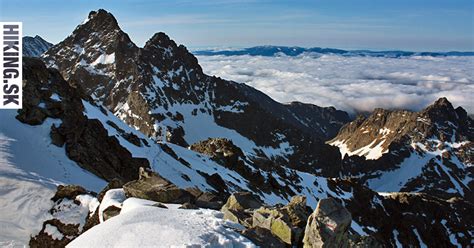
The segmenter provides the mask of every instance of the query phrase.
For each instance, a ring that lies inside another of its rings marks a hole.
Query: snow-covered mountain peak
[[[343,157],[343,166],[347,166],[343,173],[349,176],[356,176],[376,190],[385,191],[417,191],[437,194],[443,197],[450,197],[454,196],[470,198],[474,196],[471,188],[474,183],[473,156],[474,138],[473,127],[474,123],[460,106],[456,110],[446,98],[441,98],[420,112],[413,112],[401,110],[394,111],[377,109],[367,118],[360,117],[342,127],[338,135],[328,143],[338,147]]]
[[[324,152],[329,157],[334,157],[338,163],[337,150],[324,144],[323,140],[335,135],[340,126],[348,121],[347,114],[331,109],[320,108],[311,104],[299,105],[288,105],[279,103],[251,87],[204,74],[195,56],[182,45],[178,45],[164,33],[158,31],[141,49],[132,43],[127,35],[117,28],[116,21],[109,12],[99,11],[91,13],[89,20],[77,27],[73,34],[54,47],[43,57],[47,64],[58,69],[70,83],[78,85],[98,103],[104,105],[117,116],[149,137],[162,141],[165,136],[168,141],[185,147],[194,143],[211,138],[227,138],[233,140],[235,144],[251,156],[282,163],[288,166],[297,166],[307,171],[318,171],[312,165],[315,155],[297,154],[305,150],[312,154]],[[331,172],[334,161],[321,161]],[[268,121],[267,125],[260,124]],[[104,23],[97,21],[104,19]]]
[[[82,24],[81,26],[84,25],[88,24],[90,28],[90,26],[100,27],[104,30],[115,30],[120,29],[117,21],[114,16],[110,13],[103,9],[99,9],[99,10],[90,12],[87,18]]]

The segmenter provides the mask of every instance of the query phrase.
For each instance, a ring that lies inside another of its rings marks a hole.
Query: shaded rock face
[[[155,201],[165,203],[184,203],[194,201],[193,195],[186,191],[177,187],[177,186],[153,172],[145,170],[144,168],[140,168],[140,175],[139,179],[126,183],[123,187],[126,197],[133,197]]]
[[[306,203],[306,198],[303,196],[294,196],[288,205],[281,207],[261,207],[254,212],[252,218],[252,227],[257,227],[266,229],[270,231],[272,235],[273,235],[288,245],[297,246],[301,246],[305,225],[310,213],[307,208]]]
[[[63,186],[65,185],[59,185],[55,194],[51,200],[55,202],[62,198],[73,200],[79,195],[84,194],[90,194],[92,193],[85,190],[85,189],[80,186],[76,185],[69,185]]]
[[[190,146],[191,150],[207,155],[211,157],[217,162],[222,165],[228,168],[238,167],[243,165],[238,165],[240,159],[244,158],[244,155],[242,151],[239,147],[235,146],[231,140],[222,138],[210,138],[204,141],[201,141]]]
[[[298,102],[292,102],[287,105],[291,112],[295,114],[301,121],[304,125],[308,127],[308,132],[317,132],[324,140],[328,140],[334,138],[337,134],[342,126],[347,123],[351,121],[349,115],[345,111],[338,110],[333,107],[327,107],[323,108],[315,105]]]
[[[103,218],[104,222],[105,221],[111,218],[120,214],[121,208],[115,206],[111,206],[107,208],[102,212]]]
[[[34,37],[26,36],[22,38],[23,44],[22,46],[23,56],[28,57],[39,57],[51,47],[54,45],[46,41],[41,37],[37,35]]]
[[[278,238],[274,236],[273,235],[269,229],[257,227],[253,227],[253,228],[246,229],[243,231],[241,233],[255,244],[261,247],[283,248],[287,247],[287,245],[282,241]]]
[[[236,192],[229,197],[227,201],[222,207],[220,211],[224,213],[224,219],[230,220],[241,224],[248,227],[251,227],[252,219],[252,211],[262,206],[262,203],[256,196],[249,192]]]
[[[423,242],[428,247],[454,247],[452,243],[458,243],[462,247],[467,247],[473,238],[474,228],[469,222],[463,220],[473,219],[474,205],[470,202],[462,198],[442,199],[422,193],[389,193],[381,195],[359,184],[356,179],[346,180],[336,179],[338,180],[328,180],[328,187],[332,190],[344,194],[350,194],[351,197],[341,197],[344,206],[351,214],[353,222],[361,226],[361,230],[349,229],[352,244],[367,242],[371,243],[375,242],[385,247],[392,247],[399,243],[404,247],[419,247]],[[370,238],[365,237],[367,233]]]
[[[343,127],[337,136],[327,143],[340,147],[340,150],[353,156],[346,155],[342,163],[342,176],[358,177],[362,183],[366,183],[377,191],[384,191],[423,192],[447,199],[454,197],[461,197],[474,201],[474,170],[472,166],[473,160],[474,121],[468,117],[463,107],[454,108],[446,98],[441,98],[420,112],[398,111],[392,111],[377,109],[368,118],[360,117]],[[398,177],[392,178],[383,179],[384,174],[396,174],[400,173]],[[388,187],[383,184],[391,184],[396,186]],[[400,182],[391,182],[387,180],[400,180]],[[410,169],[411,173],[402,173]]]
[[[255,196],[252,193],[248,192],[238,192],[231,195],[224,206],[223,205],[223,209],[238,211],[241,211],[247,209],[255,209],[259,208],[262,204],[262,202]]]
[[[23,90],[24,100],[22,109],[18,111],[17,119],[22,122],[31,125],[41,124],[47,118],[61,119],[61,125],[51,127],[51,134],[53,145],[64,146],[67,156],[83,168],[106,180],[116,178],[126,181],[136,179],[138,167],[148,167],[148,161],[141,158],[133,158],[130,152],[120,145],[119,141],[114,137],[109,137],[108,132],[98,120],[90,120],[84,114],[83,102],[91,99],[79,89],[74,88],[64,81],[58,71],[46,68],[43,62],[37,59],[25,58],[23,62],[24,85]]]
[[[178,45],[164,33],[158,33],[148,40],[143,48],[138,48],[120,28],[115,18],[103,9],[90,13],[87,21],[76,28],[70,36],[50,49],[43,57],[47,65],[58,69],[71,85],[79,86],[98,103],[103,104],[116,115],[127,123],[154,139],[168,141],[182,146],[186,146],[209,137],[220,137],[215,131],[221,127],[227,130],[222,138],[232,138],[236,135],[255,143],[255,147],[244,147],[244,151],[257,160],[270,160],[274,167],[283,166],[293,167],[305,171],[335,176],[340,165],[340,159],[336,149],[322,142],[335,135],[335,131],[348,120],[347,113],[330,108],[321,108],[313,105],[294,103],[287,105],[276,102],[259,91],[245,85],[216,78],[204,74],[195,57],[183,45]],[[198,133],[188,124],[196,121],[212,125]],[[268,149],[281,149],[275,155],[268,153]]]
[[[352,220],[350,212],[346,209],[338,202],[334,198],[321,199],[314,213],[309,217],[305,232],[303,243],[304,243],[304,247],[348,247],[348,229],[350,226]]]

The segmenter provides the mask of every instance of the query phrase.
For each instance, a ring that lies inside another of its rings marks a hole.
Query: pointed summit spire
[[[98,9],[100,10],[90,12],[87,19],[80,25],[76,29],[75,31],[80,30],[84,28],[88,30],[88,31],[99,32],[105,32],[115,30],[121,30],[116,19],[115,18],[112,14],[103,9]]]

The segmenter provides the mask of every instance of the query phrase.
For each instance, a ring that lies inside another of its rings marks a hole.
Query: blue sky
[[[271,1],[243,0],[188,0],[166,1],[132,0],[119,1],[115,0],[94,1],[90,0],[32,0],[12,1],[0,0],[0,21],[24,21],[24,35],[38,34],[54,43],[63,40],[87,15],[92,10],[103,8],[113,13],[124,31],[128,33],[134,42],[140,46],[157,31],[165,32],[178,42],[192,48],[198,47],[272,45],[294,45],[308,47],[314,46],[353,49],[398,49],[420,51],[474,50],[474,0],[364,0],[291,1],[275,0]]]

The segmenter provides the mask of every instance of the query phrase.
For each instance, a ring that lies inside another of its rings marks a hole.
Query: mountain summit
[[[336,149],[324,144],[325,140],[334,136],[339,128],[350,119],[346,113],[329,108],[323,108],[308,104],[298,106],[298,111],[294,111],[296,105],[286,105],[276,102],[259,91],[245,85],[225,80],[204,74],[195,57],[183,45],[178,45],[165,34],[160,32],[153,35],[143,48],[137,47],[119,27],[111,14],[103,10],[90,13],[89,19],[77,27],[71,35],[48,51],[43,58],[49,66],[57,68],[70,83],[82,88],[99,104],[103,104],[118,117],[150,137],[159,140],[166,136],[168,141],[184,147],[211,137],[228,138],[244,150],[253,164],[265,161],[314,173],[321,171],[328,175],[332,173],[340,160]],[[323,153],[328,159],[318,159]],[[317,160],[320,168],[312,166]],[[327,122],[327,117],[333,121]]]

